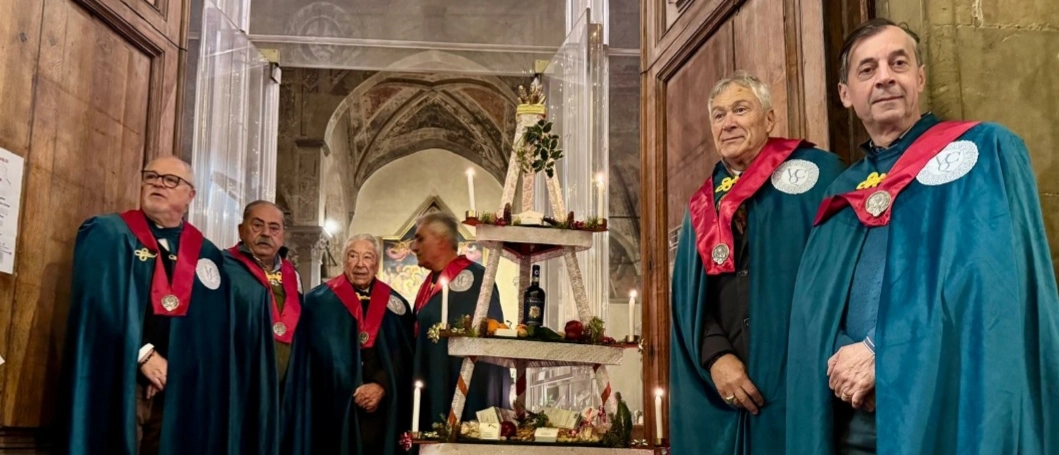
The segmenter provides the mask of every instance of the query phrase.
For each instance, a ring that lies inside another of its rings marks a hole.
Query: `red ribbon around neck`
[[[173,252],[178,257],[174,266],[171,282],[167,277],[160,248],[148,224],[150,222],[142,210],[130,210],[120,214],[132,233],[145,248],[135,253],[142,262],[153,258],[155,262],[150,294],[150,299],[155,315],[170,317],[186,315],[188,309],[195,280],[197,262],[204,239],[200,231],[190,224],[185,222],[179,238],[178,251]]]
[[[733,258],[734,240],[731,228],[732,219],[739,206],[758,191],[784,161],[799,147],[813,147],[811,143],[801,140],[778,138],[770,138],[762,150],[719,203],[719,208],[715,206],[715,187],[711,176],[692,198],[689,204],[692,224],[697,236],[697,247],[708,275],[717,275],[736,271]]]
[[[828,197],[820,205],[814,225],[819,225],[847,206],[852,207],[861,223],[869,227],[876,227],[889,224],[891,217],[891,207],[902,190],[907,187],[919,172],[948,145],[979,122],[948,121],[936,124],[924,133],[904,152],[884,179],[878,185]]]
[[[449,263],[442,271],[437,280],[432,282],[429,275],[421,286],[417,294],[415,305],[415,312],[417,313],[424,307],[425,307],[432,297],[441,291],[440,283],[451,283],[455,277],[472,263],[466,256],[460,255]],[[415,326],[415,333],[418,334],[418,321]],[[441,321],[446,323],[448,321]]]
[[[240,261],[261,284],[267,288],[272,299],[271,314],[272,314],[274,339],[287,344],[291,344],[299,320],[301,309],[298,297],[297,275],[294,266],[290,261],[281,258],[280,272],[286,300],[284,305],[283,312],[279,311],[279,305],[265,271],[262,266],[244,252],[236,245],[228,250],[236,259]]]
[[[392,291],[388,285],[376,279],[373,284],[366,318],[364,317],[362,305],[360,299],[351,283],[345,275],[340,275],[326,282],[328,286],[357,321],[359,328],[359,341],[361,346],[367,348],[373,347],[382,324]]]

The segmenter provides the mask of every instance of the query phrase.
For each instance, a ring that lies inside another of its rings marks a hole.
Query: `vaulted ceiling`
[[[517,100],[511,87],[499,78],[488,76],[460,76],[429,73],[381,73],[357,86],[334,112],[331,121],[344,122],[348,128],[344,138],[334,136],[335,128],[328,128],[331,138],[325,132],[325,139],[330,143],[344,139],[348,148],[354,186],[360,186],[376,170],[395,159],[429,148],[442,148],[456,153],[488,170],[493,176],[502,181],[505,173],[515,126],[514,112]]]

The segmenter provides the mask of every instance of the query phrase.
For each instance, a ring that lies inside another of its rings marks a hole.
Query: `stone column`
[[[291,208],[293,221],[296,226],[321,226],[324,221],[324,204],[325,194],[323,190],[324,178],[322,174],[324,159],[328,152],[326,145],[323,140],[315,139],[306,139],[296,141],[294,168],[288,175],[295,180],[292,186]]]
[[[326,234],[321,226],[292,226],[287,229],[285,244],[289,250],[289,257],[294,264],[300,276],[303,292],[307,293],[311,289],[321,283],[321,268],[324,258],[324,251],[327,242]]]

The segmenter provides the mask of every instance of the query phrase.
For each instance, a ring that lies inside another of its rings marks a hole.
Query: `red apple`
[[[567,340],[576,341],[582,339],[584,332],[584,326],[580,321],[576,320],[572,320],[567,322],[564,329],[565,333],[565,337]]]
[[[517,433],[517,428],[515,424],[509,421],[505,421],[501,423],[501,436],[509,438],[515,437]]]

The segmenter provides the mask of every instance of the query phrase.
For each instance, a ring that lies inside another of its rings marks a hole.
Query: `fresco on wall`
[[[436,212],[442,212],[454,215],[437,196],[427,199],[421,206],[411,213],[408,220],[396,234],[383,237],[383,262],[378,277],[389,285],[411,303],[415,301],[416,294],[429,273],[426,269],[418,266],[417,259],[411,248],[416,229],[415,220],[423,215]],[[485,256],[483,249],[478,247],[462,223],[458,233],[459,254],[466,255],[469,260],[484,265]]]

